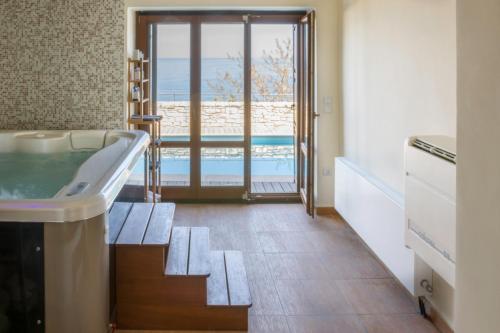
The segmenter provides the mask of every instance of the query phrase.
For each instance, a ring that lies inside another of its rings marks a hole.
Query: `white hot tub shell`
[[[30,199],[0,200],[0,238],[7,234],[1,232],[18,225],[20,240],[29,225],[40,230],[40,239],[28,247],[19,245],[17,251],[26,251],[20,257],[34,256],[29,251],[34,250],[44,271],[40,274],[43,288],[43,309],[39,317],[33,317],[34,325],[44,325],[46,332],[90,332],[103,333],[108,331],[110,316],[110,249],[108,241],[108,216],[107,211],[127,180],[135,164],[149,145],[149,135],[141,131],[0,131],[0,153],[22,152],[27,153],[53,153],[71,151],[81,149],[99,149],[80,166],[70,183],[62,187],[54,197],[46,199]]]
[[[149,135],[142,131],[96,131],[0,131],[0,153],[16,152],[31,153],[53,153],[86,149],[100,149],[81,165],[72,181],[61,189],[54,198],[44,199],[16,200],[0,200],[0,221],[70,222],[92,218],[105,212],[114,200],[130,175],[136,162],[141,156],[149,143]],[[79,184],[85,184],[84,188],[79,189]]]

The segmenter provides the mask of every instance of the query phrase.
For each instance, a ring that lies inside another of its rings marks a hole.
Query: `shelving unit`
[[[143,59],[138,60],[129,58],[128,63],[128,118],[129,120],[132,114],[141,115],[149,114],[150,104],[150,80],[146,77],[146,73],[149,73],[149,60]],[[134,100],[133,89],[138,86],[140,93],[138,97]],[[137,77],[136,69],[139,69],[139,77]]]
[[[149,133],[151,138],[150,148],[146,150],[144,158],[144,199],[146,203],[150,201],[157,202],[161,202],[161,122],[162,116],[154,115],[151,114],[150,91],[150,80],[146,76],[149,71],[149,60],[145,59],[128,59],[128,101],[127,106],[128,118],[128,129],[134,128],[143,130]],[[139,96],[134,96],[133,89],[139,89]]]

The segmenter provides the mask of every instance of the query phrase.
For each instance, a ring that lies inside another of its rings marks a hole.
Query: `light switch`
[[[326,113],[331,113],[332,111],[333,104],[333,100],[332,96],[324,96],[323,99],[323,112]]]

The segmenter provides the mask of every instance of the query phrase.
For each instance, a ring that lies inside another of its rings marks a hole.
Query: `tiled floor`
[[[231,249],[243,251],[252,295],[253,305],[250,311],[249,332],[346,333],[437,333],[436,329],[428,322],[420,317],[412,300],[362,244],[357,235],[340,220],[332,217],[319,217],[313,220],[305,214],[303,206],[299,204],[219,205],[182,205],[177,206],[174,224],[188,226],[209,226],[212,249]]]

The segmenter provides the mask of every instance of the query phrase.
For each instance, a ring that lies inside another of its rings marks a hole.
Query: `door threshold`
[[[268,202],[273,203],[285,202],[288,203],[300,203],[301,201],[300,195],[297,193],[286,193],[288,194],[278,193],[275,194],[271,193],[253,193],[249,195],[249,201],[253,202],[264,203]]]
[[[245,203],[249,204],[256,203],[300,203],[301,201],[299,193],[281,194],[272,194],[266,193],[264,194],[249,194],[247,199],[240,198],[236,199],[191,199],[187,198],[179,199],[172,199],[166,200],[170,202],[190,204],[201,204],[212,203],[216,204],[227,203],[241,204]]]

